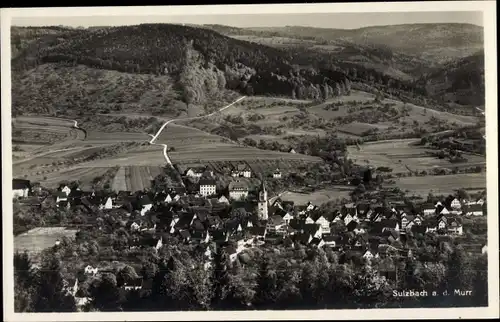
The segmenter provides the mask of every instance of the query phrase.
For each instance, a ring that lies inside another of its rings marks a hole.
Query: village
[[[189,168],[184,174],[184,178],[195,178],[198,182],[197,190],[190,191],[184,187],[172,187],[164,191],[133,192],[123,191],[118,192],[84,191],[75,186],[72,190],[67,184],[58,188],[54,195],[47,196],[42,200],[36,196],[36,191],[27,180],[13,179],[14,198],[18,198],[21,204],[30,202],[43,208],[44,203],[54,203],[59,210],[81,207],[90,212],[97,210],[122,218],[122,224],[133,234],[149,233],[154,237],[151,246],[157,250],[162,247],[165,234],[175,236],[186,243],[215,244],[224,247],[232,262],[247,248],[272,243],[300,244],[320,248],[330,248],[336,251],[369,260],[390,254],[390,249],[406,256],[412,256],[412,237],[432,232],[442,235],[460,236],[464,232],[461,218],[483,216],[484,200],[461,200],[457,198],[439,201],[434,204],[424,203],[413,209],[403,205],[385,206],[365,201],[341,205],[334,211],[326,213],[310,202],[305,205],[295,205],[293,201],[285,201],[277,196],[270,198],[266,189],[266,179],[261,179],[259,187],[253,191],[240,179],[255,176],[248,167],[236,167],[232,173],[233,179],[229,184],[226,191],[217,191],[213,173],[203,168]],[[279,180],[282,174],[277,169],[272,175],[272,179]],[[130,245],[131,248],[145,245]]]

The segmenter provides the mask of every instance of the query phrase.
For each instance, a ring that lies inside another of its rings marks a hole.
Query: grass
[[[486,189],[486,173],[465,174],[460,174],[437,176],[413,177],[404,177],[395,179],[395,184],[390,186],[398,187],[402,190],[408,190],[413,194],[423,196],[427,196],[429,193],[446,195],[455,193],[459,189],[463,188],[472,193]]]
[[[143,190],[147,188],[151,188],[151,184],[153,179],[158,175],[162,173],[162,167],[158,166],[122,166],[118,171],[115,176],[113,180],[112,187],[114,191],[136,191]]]
[[[403,139],[401,140],[391,140],[372,142],[361,145],[359,151],[356,146],[348,146],[348,155],[355,163],[363,165],[370,165],[374,167],[388,167],[392,168],[394,173],[409,172],[409,168],[413,171],[421,171],[436,168],[452,168],[460,165],[469,166],[476,164],[485,163],[484,157],[472,155],[465,155],[469,162],[461,164],[453,164],[444,159],[439,159],[436,157],[427,155],[426,152],[436,151],[413,145],[413,144],[420,141],[419,139]]]
[[[315,205],[319,205],[336,199],[340,199],[344,198],[348,199],[350,198],[349,194],[353,188],[349,187],[340,186],[338,187],[331,187],[323,189],[318,190],[310,193],[292,192],[288,191],[282,194],[280,198],[286,201],[294,201],[295,204],[300,205],[304,205],[310,202]]]
[[[173,163],[187,163],[217,161],[240,161],[263,160],[295,160],[318,161],[319,158],[298,154],[292,154],[272,151],[260,150],[256,148],[243,146],[232,142],[228,139],[223,138],[219,136],[210,134],[200,130],[176,124],[169,124],[162,132],[158,138],[157,143],[166,143],[170,147],[176,150],[168,153]]]
[[[177,93],[172,89],[173,81],[166,75],[159,76],[144,74],[131,74],[108,70],[94,69],[82,65],[72,66],[66,66],[58,64],[44,64],[13,78],[13,109],[27,113],[51,114],[57,111],[77,112],[83,110],[87,113],[92,114],[107,110],[126,113],[130,112],[139,113],[146,112],[161,115],[177,115],[181,106],[176,104]],[[87,104],[80,106],[74,104],[75,99],[78,103],[86,100]]]
[[[41,185],[48,188],[57,188],[60,182],[70,180],[68,181],[77,180],[80,182],[80,188],[86,190],[91,190],[92,186],[92,182],[95,178],[104,175],[110,168],[111,170],[112,165],[109,165],[109,167],[79,167],[67,169],[63,169],[59,171],[55,171],[50,173],[42,173],[38,175],[34,175],[29,177],[30,180],[40,182]]]
[[[61,239],[64,237],[73,238],[77,232],[77,230],[69,229],[62,227],[37,227],[39,228],[34,228],[26,232],[14,237],[14,251],[22,252],[27,251],[30,255],[35,256],[45,249],[51,247],[55,245],[56,240]]]

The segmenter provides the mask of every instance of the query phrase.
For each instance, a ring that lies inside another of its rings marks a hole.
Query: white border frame
[[[2,199],[3,221],[3,252],[4,312],[6,321],[66,321],[87,320],[92,321],[135,320],[149,321],[162,320],[296,320],[361,319],[466,318],[490,318],[499,316],[498,247],[498,189],[497,97],[496,13],[496,1],[423,1],[416,2],[381,3],[303,4],[243,5],[175,6],[122,7],[27,8],[21,9],[1,9],[1,64],[2,98],[1,102],[2,146]],[[373,12],[410,12],[413,11],[425,12],[448,11],[482,11],[484,24],[485,82],[486,102],[487,168],[488,230],[488,286],[489,308],[399,309],[342,310],[274,311],[221,311],[199,312],[146,312],[101,313],[14,313],[13,293],[13,233],[11,191],[12,185],[11,124],[11,100],[10,31],[12,17],[89,16],[134,16],[240,14],[324,13]]]

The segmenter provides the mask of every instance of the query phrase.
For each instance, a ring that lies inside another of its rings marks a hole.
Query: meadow
[[[78,230],[65,228],[66,227],[37,227],[14,237],[14,252],[22,252],[27,251],[31,256],[32,260],[36,261],[38,255],[45,249],[55,245],[56,240],[60,240],[64,237],[69,238],[74,238]]]

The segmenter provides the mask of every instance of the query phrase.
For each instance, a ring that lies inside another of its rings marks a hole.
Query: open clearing
[[[402,191],[409,190],[411,194],[426,196],[430,193],[437,194],[454,194],[458,189],[463,188],[471,192],[474,192],[486,189],[486,173],[482,173],[464,174],[460,174],[436,176],[414,177],[403,177],[394,179],[396,184],[391,184],[390,187],[399,187]]]
[[[339,186],[337,187],[331,187],[323,189],[318,190],[310,193],[290,192],[288,191],[282,194],[280,198],[285,201],[294,201],[295,204],[300,205],[304,205],[310,202],[315,205],[319,205],[336,199],[340,199],[344,198],[349,199],[349,194],[353,189],[352,187],[344,186]]]
[[[14,251],[17,252],[17,251],[22,252],[27,251],[31,255],[35,255],[40,254],[41,251],[47,248],[51,247],[55,245],[56,240],[61,239],[64,237],[73,239],[78,230],[72,229],[68,229],[65,227],[39,227],[30,230],[17,236],[15,236],[14,241]]]
[[[484,164],[486,158],[475,155],[464,155],[469,161],[465,163],[451,163],[444,159],[440,159],[436,157],[427,155],[425,151],[429,151],[435,152],[435,150],[426,149],[422,147],[413,145],[415,143],[421,141],[418,139],[403,139],[401,140],[390,140],[365,143],[359,146],[359,151],[357,146],[348,146],[348,156],[356,163],[362,165],[370,165],[376,167],[388,167],[392,168],[394,173],[409,172],[408,166],[412,171],[418,170],[419,171],[428,170],[434,168],[452,168],[460,166],[472,166],[478,164]]]
[[[316,161],[320,158],[298,154],[293,154],[263,150],[236,144],[225,138],[192,128],[175,124],[169,124],[161,133],[157,140],[157,143],[163,143],[174,149],[173,151],[168,153],[173,163],[186,163],[216,161],[246,161],[266,159],[291,160],[299,160]]]

